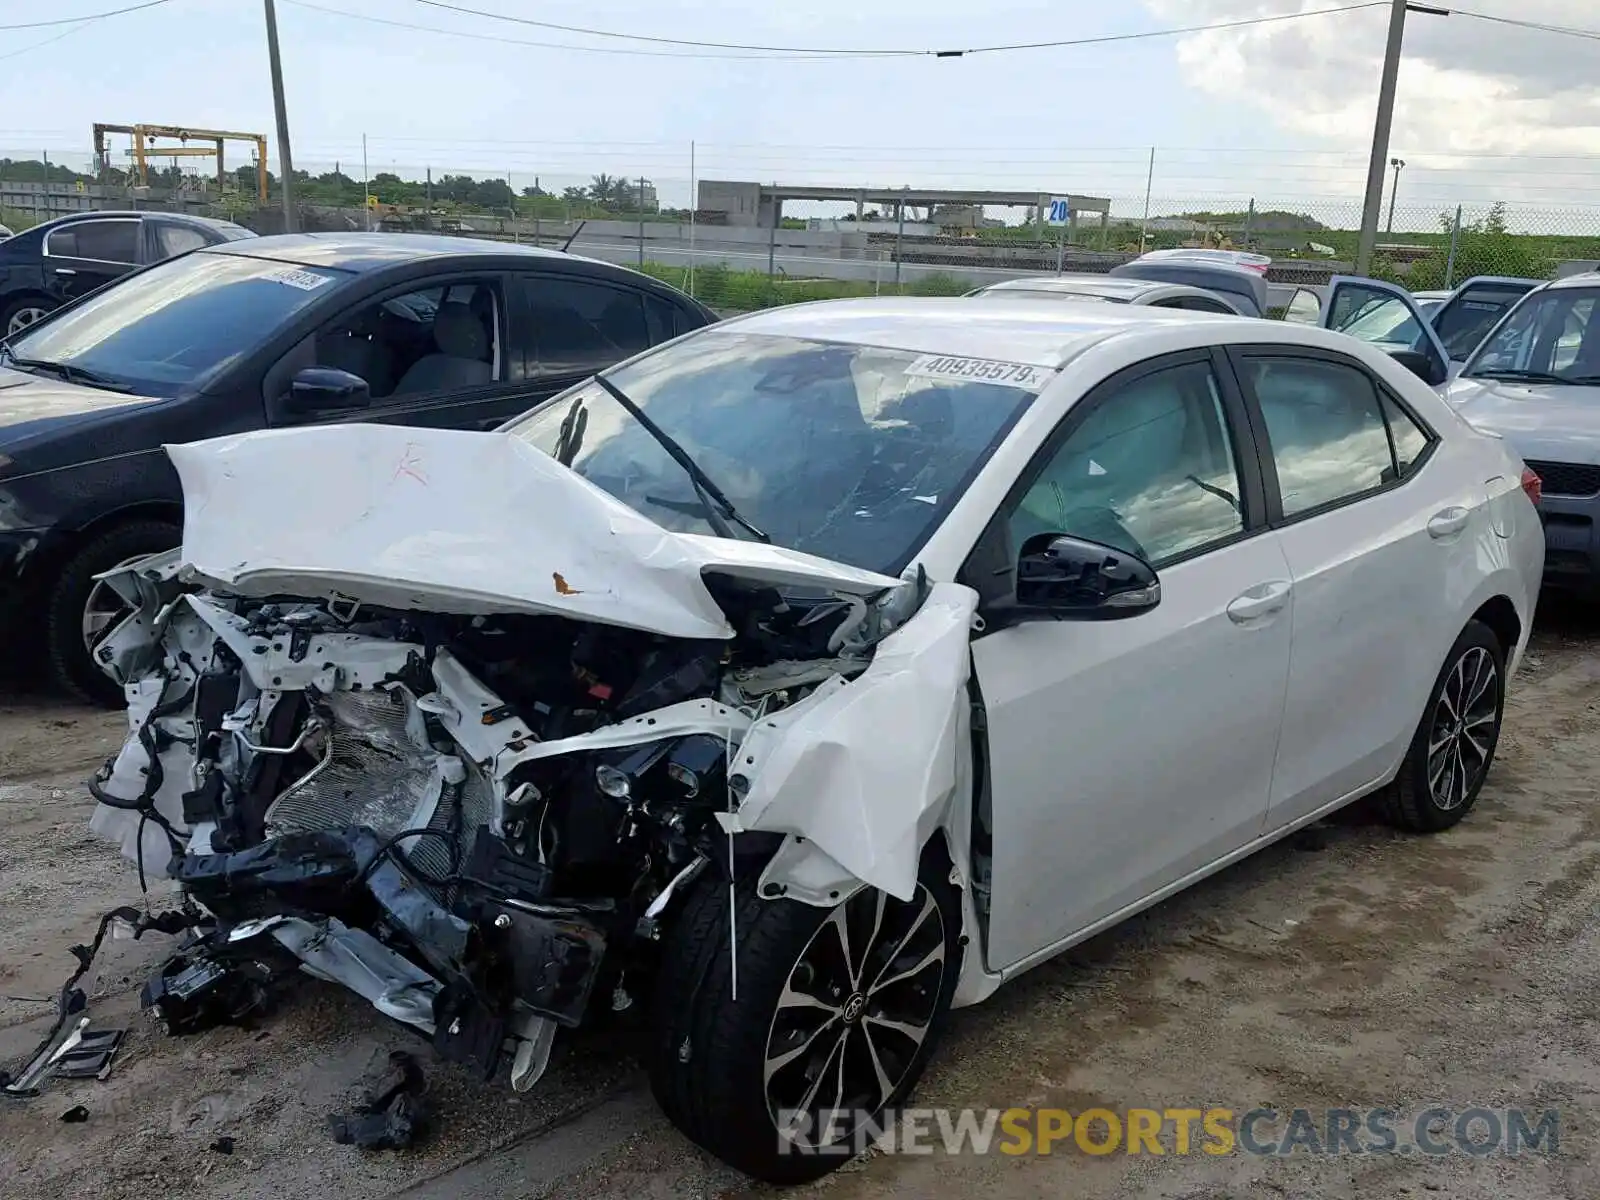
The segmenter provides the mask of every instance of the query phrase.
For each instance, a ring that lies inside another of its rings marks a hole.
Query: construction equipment
[[[107,134],[131,135],[135,175],[139,186],[148,186],[148,158],[153,157],[215,157],[218,185],[223,186],[226,178],[225,143],[230,140],[253,143],[254,148],[259,204],[267,204],[267,152],[265,135],[176,126],[144,124],[126,125],[96,123],[93,127],[96,174],[109,166],[105,143]],[[177,147],[154,145],[157,141],[174,141],[182,143]],[[211,143],[203,146],[188,146],[191,140]]]

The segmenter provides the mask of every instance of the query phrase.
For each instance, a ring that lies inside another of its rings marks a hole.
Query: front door
[[[1445,383],[1450,371],[1450,357],[1429,319],[1422,312],[1409,292],[1393,284],[1363,277],[1335,276],[1328,286],[1327,300],[1320,313],[1320,325],[1362,340],[1391,355],[1410,353],[1421,354],[1428,364],[1428,381],[1435,386]]]
[[[1292,597],[1287,564],[1275,534],[1264,527],[1259,478],[1243,412],[1229,377],[1203,352],[1164,359],[1110,379],[1071,411],[993,522],[966,573],[982,596],[995,573],[976,564],[1015,561],[1015,549],[1038,532],[1067,532],[1138,554],[1158,569],[1162,596],[1158,608],[1114,621],[1033,621],[994,629],[973,639],[975,669],[986,712],[991,794],[976,840],[992,854],[989,967],[1007,967],[1139,901],[1258,836],[1266,815],[1289,661]]]

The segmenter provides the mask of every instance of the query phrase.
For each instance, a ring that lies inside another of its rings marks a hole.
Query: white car
[[[998,282],[969,292],[968,296],[1013,299],[1021,297],[1050,298],[1166,308],[1230,315],[1242,315],[1237,307],[1221,295],[1196,286],[1098,274],[1068,274],[1027,276]]]
[[[1504,696],[1532,626],[1544,545],[1521,461],[1380,351],[1318,328],[1143,308],[988,299],[835,302],[772,310],[700,330],[615,367],[490,434],[370,424],[252,433],[170,448],[188,509],[182,550],[110,577],[136,610],[101,646],[105,667],[128,687],[131,737],[97,780],[95,824],[153,873],[165,868],[213,922],[146,987],[146,1003],[177,1031],[254,1010],[278,959],[354,989],[451,1058],[532,1088],[559,1029],[617,1011],[649,1022],[655,1095],[687,1136],[752,1176],[791,1183],[835,1168],[916,1082],[951,1007],[978,1004],[1026,969],[1369,792],[1405,830],[1444,830],[1472,808],[1494,755]]]

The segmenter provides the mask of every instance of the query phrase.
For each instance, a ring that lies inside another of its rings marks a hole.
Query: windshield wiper
[[[1581,380],[1540,371],[1507,368],[1474,371],[1467,378],[1478,378],[1564,384],[1581,382]]]
[[[20,369],[42,371],[54,374],[62,380],[117,392],[128,393],[133,390],[130,386],[93,371],[70,364],[44,360],[18,357],[8,343],[0,344],[12,365]]]
[[[771,543],[767,534],[741,515],[725,494],[682,447],[646,415],[642,409],[606,378],[596,375],[594,381],[618,402],[658,443],[667,454],[685,470],[706,511],[707,518],[719,536],[729,539],[733,536],[723,517],[736,523],[762,543]]]

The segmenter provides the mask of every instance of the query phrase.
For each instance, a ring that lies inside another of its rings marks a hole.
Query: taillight
[[[1521,487],[1532,502],[1536,505],[1540,503],[1542,495],[1542,482],[1540,476],[1530,468],[1525,467],[1521,477]]]

